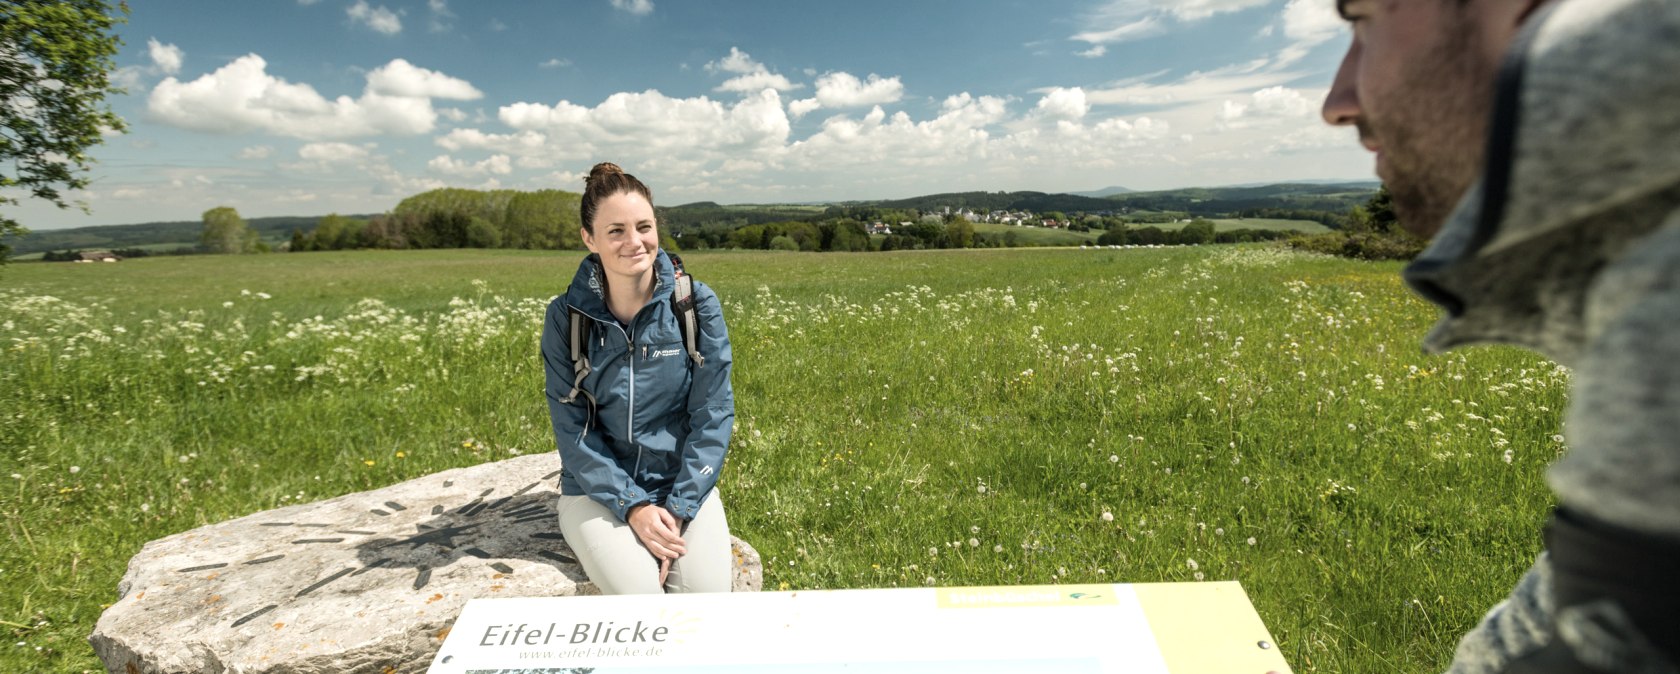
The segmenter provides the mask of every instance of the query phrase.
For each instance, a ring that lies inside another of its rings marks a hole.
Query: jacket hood
[[[1497,86],[1483,176],[1467,192],[1426,251],[1403,272],[1406,280],[1419,294],[1441,306],[1447,314],[1425,339],[1425,349],[1436,352],[1472,343],[1499,342],[1529,347],[1567,365],[1582,348],[1584,300],[1594,275],[1638,239],[1659,227],[1680,189],[1680,31],[1680,3],[1669,0],[1555,0],[1529,19],[1508,53]]]
[[[591,253],[582,260],[565,295],[564,302],[600,320],[613,320],[606,301],[607,278],[598,254]],[[650,302],[661,299],[673,291],[675,284],[675,274],[674,267],[667,253],[662,248],[657,251],[655,263],[656,282]]]

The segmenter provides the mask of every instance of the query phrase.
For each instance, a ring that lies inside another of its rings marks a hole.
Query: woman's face
[[[588,250],[599,255],[603,266],[609,274],[639,278],[652,270],[657,253],[659,241],[652,205],[640,194],[635,192],[620,192],[602,200],[597,204],[592,233],[588,227],[582,229],[582,238]]]

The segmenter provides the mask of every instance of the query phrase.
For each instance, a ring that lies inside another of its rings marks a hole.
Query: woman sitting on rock
[[[612,163],[600,163],[587,176],[581,203],[582,240],[592,253],[582,261],[566,293],[548,306],[541,343],[548,401],[562,466],[558,512],[562,532],[593,582],[603,593],[728,592],[732,584],[731,548],[724,508],[714,487],[722,470],[735,414],[730,380],[731,352],[719,299],[708,287],[685,277],[680,262],[661,249],[649,187]]]

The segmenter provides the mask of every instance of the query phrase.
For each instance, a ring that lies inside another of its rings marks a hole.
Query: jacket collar
[[[598,255],[591,253],[581,261],[566,294],[566,303],[599,320],[608,321],[613,320],[606,301],[607,276]],[[666,298],[673,291],[675,284],[674,268],[666,252],[662,248],[657,251],[654,268],[656,279],[652,295],[649,299],[649,304]]]

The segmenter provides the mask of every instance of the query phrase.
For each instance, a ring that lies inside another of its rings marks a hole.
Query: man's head
[[[1337,0],[1338,12],[1353,25],[1354,36],[1323,106],[1323,116],[1329,124],[1357,126],[1363,146],[1376,153],[1376,172],[1388,187],[1401,225],[1418,236],[1432,237],[1481,170],[1495,79],[1502,56],[1521,23],[1542,0]]]

